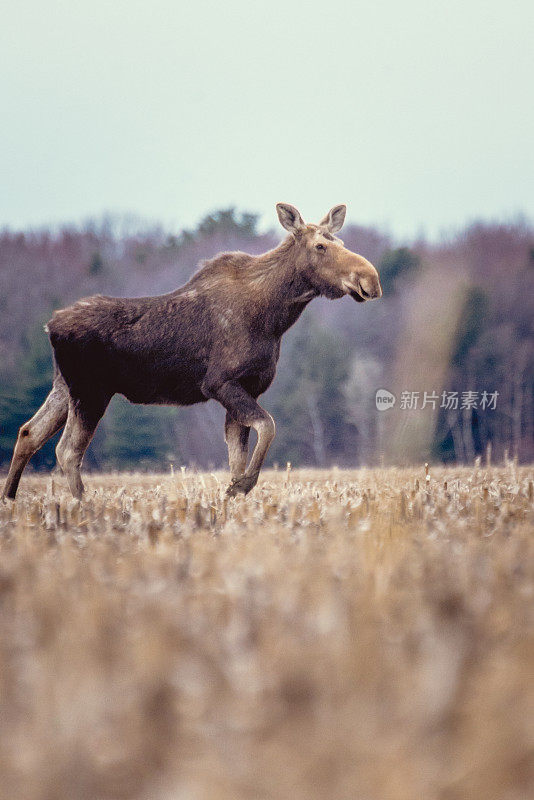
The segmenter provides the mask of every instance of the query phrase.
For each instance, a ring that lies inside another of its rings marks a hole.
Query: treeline
[[[369,258],[379,269],[385,294],[380,302],[357,305],[351,300],[315,300],[284,339],[277,377],[262,401],[277,420],[277,435],[269,456],[271,463],[358,465],[426,459],[468,461],[491,450],[496,460],[507,453],[523,461],[534,458],[534,229],[521,220],[513,224],[476,223],[436,246],[421,240],[407,246],[376,230],[348,224],[341,233],[347,247]],[[54,232],[3,232],[0,236],[0,466],[7,466],[19,426],[35,412],[48,392],[51,380],[50,350],[43,326],[53,310],[91,293],[131,296],[169,292],[187,280],[201,260],[227,249],[261,253],[279,243],[281,232],[259,233],[257,216],[228,209],[206,216],[195,229],[172,235],[159,228],[144,228],[123,218]],[[217,467],[225,462],[222,410],[213,402],[188,409],[137,407],[115,397],[86,456],[86,466],[98,469],[168,468],[169,464]],[[32,459],[35,468],[50,467],[54,462],[54,440]],[[375,393],[383,388],[397,397],[393,408],[378,410]]]

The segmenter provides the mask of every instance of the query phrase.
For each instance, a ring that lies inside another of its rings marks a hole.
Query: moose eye
[[[321,244],[318,244],[315,246],[317,251],[323,252],[327,249],[326,248],[325,246]]]

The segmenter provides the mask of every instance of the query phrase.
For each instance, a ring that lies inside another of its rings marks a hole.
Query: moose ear
[[[276,206],[278,217],[281,224],[285,229],[291,233],[295,234],[299,231],[305,228],[305,224],[298,210],[292,205],[285,203],[278,203]]]
[[[346,205],[342,204],[332,208],[319,224],[328,228],[331,233],[335,233],[340,230],[344,223],[346,212]]]

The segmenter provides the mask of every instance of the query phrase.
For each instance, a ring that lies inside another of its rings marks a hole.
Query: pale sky
[[[113,213],[132,213],[174,229],[195,224],[208,211],[232,205],[261,213],[264,227],[277,225],[274,204],[281,200],[298,205],[305,219],[316,222],[334,203],[347,202],[349,220],[362,224],[376,224],[402,237],[424,232],[431,237],[477,217],[507,219],[522,212],[534,220],[534,3],[530,0],[398,0],[320,2],[232,0],[179,2],[168,0],[18,0],[3,5],[0,38],[0,227],[38,227]]]

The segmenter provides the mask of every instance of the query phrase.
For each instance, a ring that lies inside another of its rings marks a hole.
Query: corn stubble
[[[72,501],[61,478],[27,477],[15,505],[0,505],[0,798],[28,800],[138,798],[154,800],[236,800],[254,798],[361,800],[517,800],[534,796],[534,521],[533,470],[509,464],[504,468],[393,469],[265,472],[256,491],[247,498],[225,499],[225,474],[117,475],[88,477],[87,500]]]

